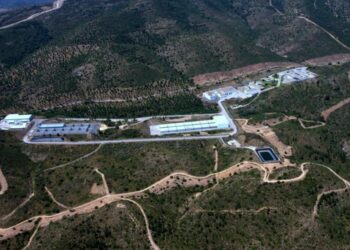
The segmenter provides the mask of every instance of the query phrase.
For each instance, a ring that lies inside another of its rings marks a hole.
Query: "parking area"
[[[44,124],[39,124],[34,130],[33,136],[37,137],[54,136],[75,135],[91,134],[95,134],[97,133],[100,126],[100,124],[98,123],[68,123],[70,124],[62,123],[48,123]]]

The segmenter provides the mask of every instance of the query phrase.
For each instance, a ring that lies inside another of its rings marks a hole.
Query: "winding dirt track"
[[[6,179],[0,167],[0,195],[3,195],[8,189],[8,184]]]
[[[45,186],[45,191],[47,192],[49,196],[55,204],[62,208],[66,209],[70,209],[71,208],[63,204],[56,200],[54,196],[50,190],[46,187]]]
[[[318,210],[320,202],[323,196],[333,193],[340,193],[344,192],[348,189],[350,188],[350,182],[345,179],[334,171],[334,170],[327,166],[326,165],[314,163],[314,165],[315,165],[326,168],[327,169],[339,179],[343,182],[345,186],[344,188],[328,190],[329,191],[324,191],[319,194],[318,194],[316,202],[314,206],[312,214],[312,218],[313,220],[317,217],[318,213]]]
[[[99,144],[97,148],[91,152],[76,159],[72,161],[49,168],[45,169],[44,172],[45,172],[58,169],[60,168],[64,168],[65,167],[73,164],[86,158],[87,158],[96,153],[101,149],[104,144]]]
[[[350,104],[350,98],[348,98],[344,100],[331,107],[326,110],[324,110],[321,114],[321,115],[326,122],[327,120],[331,114],[337,110],[342,108],[344,106],[348,104]]]
[[[278,152],[281,156],[287,157],[292,155],[292,147],[285,144],[278,138],[276,134],[269,126],[259,125],[249,125],[247,119],[237,119],[237,120],[241,126],[242,129],[247,133],[255,134],[261,137],[270,143],[274,146],[275,146]]]
[[[214,174],[210,174],[206,176],[195,176],[182,172],[176,172],[169,175],[159,181],[144,189],[138,191],[116,194],[109,194],[73,208],[51,215],[39,215],[28,219],[8,228],[0,228],[0,240],[4,240],[15,236],[23,232],[32,230],[36,226],[35,222],[39,223],[39,228],[48,226],[50,223],[62,220],[63,218],[70,217],[74,215],[85,214],[93,212],[95,210],[117,201],[134,198],[139,198],[147,195],[147,191],[152,193],[159,194],[172,189],[178,186],[189,187],[200,185],[201,186],[206,186],[215,182],[216,179],[221,180],[225,179],[235,174],[254,169],[258,169],[264,173],[263,182],[274,183],[274,180],[268,180],[268,173],[273,170],[254,162],[242,162],[220,172]],[[305,170],[302,169],[302,176],[288,180],[279,180],[279,182],[293,182],[302,180],[306,175]]]
[[[105,192],[105,194],[108,194],[106,195],[110,194],[109,188],[104,174],[103,173],[99,171],[100,170],[96,168],[96,169],[93,170],[100,175],[102,179]]]
[[[156,243],[155,242],[153,238],[152,233],[150,229],[148,219],[146,214],[143,209],[141,205],[135,201],[130,199],[122,199],[122,200],[130,202],[134,204],[138,207],[142,214],[144,218],[145,224],[146,224],[147,236],[150,242],[152,249],[157,250],[159,250],[160,249]]]
[[[298,18],[304,20],[309,23],[320,29],[327,34],[336,42],[343,47],[348,50],[350,50],[350,47],[345,44],[342,42],[336,37],[331,33],[329,31],[322,27],[318,24],[308,18],[304,16],[298,16]]]

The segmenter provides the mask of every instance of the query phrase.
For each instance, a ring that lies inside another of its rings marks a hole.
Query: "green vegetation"
[[[151,196],[141,201],[148,215],[155,240],[161,248],[176,249],[208,248],[233,249],[239,249],[244,247],[255,248],[267,247],[271,249],[279,249],[285,247],[312,248],[342,246],[347,243],[348,239],[339,237],[335,239],[325,234],[331,227],[321,221],[311,222],[311,213],[318,193],[324,189],[342,187],[343,183],[325,169],[312,166],[309,173],[304,181],[288,184],[262,184],[260,172],[255,171],[247,172],[228,179],[212,189],[207,191],[197,198],[191,195],[201,190],[180,188],[159,196]],[[268,208],[259,212],[253,212],[264,207]],[[333,217],[325,216],[327,221]],[[341,202],[345,208],[347,203]]]
[[[67,218],[57,223],[51,223],[48,227],[39,230],[31,245],[30,249],[124,249],[128,248],[135,249],[145,249],[149,248],[149,243],[145,231],[145,225],[144,220],[138,208],[130,203],[122,202],[125,207],[118,208],[115,203],[109,205],[96,211],[92,214],[75,216],[70,218]]]
[[[320,120],[322,111],[334,105],[350,96],[350,88],[348,72],[350,69],[350,64],[339,67],[331,67],[319,68],[316,72],[320,74],[319,79],[312,82],[306,83],[289,85],[264,93],[255,101],[249,106],[238,111],[238,115],[244,117],[250,117],[259,120],[259,117],[265,116],[266,113],[275,113],[293,115],[308,120]]]
[[[64,116],[73,117],[87,117],[98,118],[102,117],[107,118],[131,118],[154,115],[171,115],[182,114],[205,113],[213,113],[217,112],[217,108],[214,106],[204,106],[201,100],[193,95],[180,95],[175,97],[163,98],[165,97],[157,98],[149,98],[144,102],[121,105],[107,104],[91,104],[87,103],[83,105],[64,108],[60,108],[38,112],[33,112],[39,115],[44,115],[48,117]]]

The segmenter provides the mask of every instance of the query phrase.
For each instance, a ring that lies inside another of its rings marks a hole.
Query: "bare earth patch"
[[[344,54],[337,54],[321,57],[310,59],[303,62],[303,64],[305,64],[311,66],[319,66],[336,65],[340,65],[350,62],[350,53],[346,53]]]
[[[93,183],[92,188],[91,186],[90,193],[93,194],[103,195],[105,194],[105,190],[103,185],[98,185],[97,183]]]
[[[254,74],[260,73],[265,71],[270,70],[277,68],[288,68],[300,66],[299,64],[290,62],[268,62],[264,63],[260,63],[247,66],[240,68],[234,69],[230,71],[213,72],[213,73],[202,74],[198,75],[193,78],[195,84],[198,85],[214,84],[221,81],[230,80],[239,77],[244,77],[249,75]]]
[[[332,113],[339,109],[348,104],[350,104],[350,98],[348,98],[344,100],[329,108],[325,110],[321,113],[321,115],[326,122],[327,120]]]

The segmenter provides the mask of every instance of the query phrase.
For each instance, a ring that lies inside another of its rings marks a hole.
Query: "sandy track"
[[[343,54],[338,54],[330,55],[322,57],[315,58],[309,59],[303,62],[303,64],[309,65],[312,66],[328,66],[329,64],[336,65],[340,65],[345,63],[350,62],[350,53],[345,53]]]
[[[200,186],[206,186],[214,183],[216,179],[221,180],[225,179],[234,174],[239,173],[253,169],[257,169],[264,172],[268,171],[266,168],[257,163],[251,162],[242,162],[218,173],[212,174],[205,176],[195,176],[182,172],[177,172],[173,173],[144,189],[138,191],[116,194],[109,194],[70,209],[51,215],[40,215],[32,217],[13,226],[6,228],[0,228],[0,241],[13,237],[26,231],[31,231],[35,226],[36,221],[40,220],[39,224],[39,228],[48,226],[50,223],[62,220],[64,218],[82,214],[90,213],[108,204],[125,199],[139,198],[146,196],[148,191],[155,194],[160,194],[179,186],[187,187]],[[293,178],[292,182],[301,180],[301,178]]]
[[[191,211],[192,214],[199,213],[219,213],[240,214],[250,213],[253,214],[258,214],[266,210],[276,210],[279,208],[273,207],[269,207],[265,206],[258,209],[233,209],[215,210],[196,209],[193,210],[195,211]]]
[[[54,196],[50,190],[46,187],[45,186],[45,191],[47,192],[49,196],[55,204],[62,208],[66,209],[70,209],[71,208],[63,204],[56,200]]]
[[[214,167],[214,171],[215,173],[218,169],[219,158],[219,154],[218,150],[216,146],[213,147],[214,153],[215,162]]]
[[[100,170],[96,168],[96,169],[93,170],[100,175],[102,179],[105,192],[105,194],[108,194],[106,195],[110,194],[109,188],[104,174],[103,173],[99,171]]]
[[[350,104],[350,98],[348,98],[344,100],[329,108],[325,110],[321,113],[321,115],[326,122],[327,120],[331,114],[337,110],[342,108],[344,106],[348,104]]]
[[[8,214],[1,218],[1,220],[6,220],[13,216],[18,210],[19,209],[27,204],[35,195],[34,193],[31,193],[24,201]]]
[[[329,31],[322,27],[318,24],[308,18],[304,16],[298,16],[298,18],[304,20],[309,23],[320,29],[327,34],[336,42],[343,47],[348,50],[350,50],[350,47],[346,45],[342,42],[336,37],[331,33]]]
[[[318,194],[315,205],[314,206],[312,214],[312,221],[313,219],[314,221],[318,214],[318,210],[320,202],[323,196],[333,193],[340,193],[344,192],[348,189],[350,188],[350,182],[335,172],[334,170],[327,166],[322,164],[312,163],[308,163],[311,164],[325,168],[328,170],[340,180],[344,183],[345,187],[344,188],[328,190],[329,191],[324,191],[319,194]]]
[[[300,119],[298,119],[300,126],[304,129],[313,129],[321,127],[326,126],[326,123],[322,122],[318,122],[318,121],[315,123],[319,123],[316,125],[310,126],[306,126],[305,123],[310,122],[315,122],[315,121],[306,120],[298,118]]]
[[[230,71],[225,71],[201,74],[194,77],[193,76],[193,80],[196,85],[200,85],[213,84],[217,82],[233,79],[239,77],[244,77],[252,74],[256,74],[277,68],[288,68],[300,66],[300,64],[289,62],[264,62],[266,63],[261,63],[250,65],[240,68],[234,69]]]
[[[278,138],[276,134],[270,127],[262,125],[248,125],[248,120],[246,119],[237,119],[243,130],[247,133],[255,134],[261,137],[267,141],[275,147],[280,155],[286,157],[291,156],[292,154],[292,147],[285,144]]]
[[[160,249],[156,243],[155,242],[153,238],[152,233],[150,229],[148,220],[147,216],[142,207],[139,203],[133,200],[129,199],[122,199],[122,200],[130,202],[134,204],[138,207],[142,214],[144,218],[145,223],[147,232],[147,236],[150,242],[152,249],[157,250],[159,250]]]
[[[71,165],[84,159],[89,157],[94,154],[98,152],[104,144],[99,144],[97,148],[91,152],[76,159],[72,161],[62,164],[61,164],[57,166],[45,169],[44,172],[50,171],[51,170],[55,170],[61,168],[63,168],[67,166]]]
[[[3,195],[8,189],[8,184],[6,179],[1,169],[1,166],[0,168],[0,195]]]

